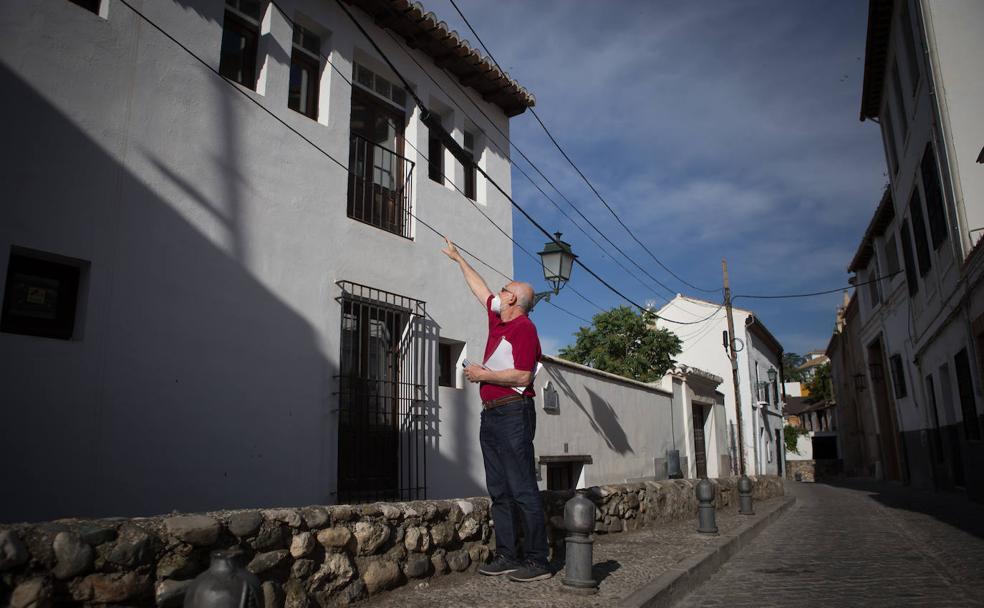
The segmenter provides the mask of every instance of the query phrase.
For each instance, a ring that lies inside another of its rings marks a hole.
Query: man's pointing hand
[[[446,255],[452,260],[456,262],[460,261],[462,259],[460,253],[453,243],[446,237],[444,237],[446,243],[446,247],[441,250]]]

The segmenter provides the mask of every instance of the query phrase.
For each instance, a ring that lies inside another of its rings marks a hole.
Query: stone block
[[[281,565],[288,559],[289,553],[287,550],[275,550],[256,554],[247,566],[247,570],[258,575],[273,569]]]
[[[150,596],[153,590],[151,581],[147,576],[139,575],[134,572],[122,573],[109,573],[91,574],[76,582],[70,587],[73,598],[78,601],[98,604],[121,603],[139,603],[135,601]]]
[[[236,512],[228,518],[227,527],[231,533],[240,538],[250,537],[255,535],[259,530],[264,520],[263,516],[260,512],[254,511]]]
[[[302,582],[296,579],[289,579],[285,584],[284,588],[285,594],[285,599],[284,604],[285,608],[311,608],[312,603]]]
[[[380,512],[385,519],[393,521],[398,520],[402,517],[402,512],[399,508],[389,504],[381,503],[379,507]]]
[[[490,555],[490,551],[488,547],[484,545],[477,544],[468,549],[468,554],[472,562],[476,564],[484,564],[488,562]]]
[[[367,596],[367,587],[362,580],[357,579],[342,590],[334,600],[339,605],[347,605],[355,603],[363,599]]]
[[[79,535],[84,541],[94,547],[117,539],[117,528],[113,525],[94,522],[81,525],[79,529]]]
[[[215,543],[221,530],[221,524],[214,518],[203,515],[183,515],[167,518],[164,523],[168,534],[182,541],[198,547],[210,546]]]
[[[444,551],[440,550],[431,556],[431,562],[434,569],[437,574],[446,574],[449,570]]]
[[[344,549],[348,545],[352,538],[352,533],[348,528],[342,527],[334,527],[320,531],[317,535],[317,541],[327,549],[336,550]]]
[[[452,552],[447,554],[447,562],[451,569],[457,572],[462,572],[468,569],[471,562],[468,552],[464,549]]]
[[[362,580],[365,584],[369,595],[373,595],[381,591],[393,588],[400,582],[401,572],[397,563],[389,560],[376,560],[369,563],[362,575]]]
[[[354,566],[346,553],[330,553],[325,555],[325,559],[320,568],[310,577],[310,586],[312,590],[331,594],[345,585],[355,577]]]
[[[108,553],[105,559],[115,564],[126,567],[131,568],[151,562],[154,556],[153,545],[153,540],[150,534],[140,527],[126,522],[119,529],[116,543]]]
[[[184,597],[188,587],[192,584],[192,580],[165,580],[158,583],[155,590],[155,600],[157,608],[179,608],[183,605]]]
[[[291,537],[289,532],[287,526],[279,522],[267,520],[262,523],[259,531],[256,536],[249,544],[258,551],[268,551],[286,548]]]
[[[55,577],[61,580],[66,580],[87,572],[91,570],[94,560],[94,550],[89,544],[84,542],[79,535],[71,532],[60,532],[54,537],[53,548],[56,560],[56,564],[53,570]]]
[[[310,529],[319,529],[328,525],[331,520],[329,512],[326,508],[318,506],[312,506],[301,509],[301,515],[306,525]]]
[[[453,522],[449,521],[446,521],[432,526],[430,533],[433,542],[436,546],[445,547],[453,543],[456,537],[456,531]]]
[[[158,579],[168,579],[172,578],[181,579],[190,578],[197,574],[204,569],[203,566],[194,554],[187,554],[176,552],[170,552],[163,555],[158,561],[156,567],[156,575]]]
[[[331,516],[332,522],[346,522],[351,520],[354,514],[353,508],[349,505],[339,505],[331,508]]]
[[[431,571],[432,565],[431,560],[425,555],[417,554],[408,556],[403,568],[405,576],[412,579],[425,577]]]
[[[261,586],[263,598],[263,608],[283,608],[285,601],[285,595],[280,585],[272,581],[264,581]]]
[[[300,558],[309,555],[314,549],[316,545],[315,538],[311,532],[304,531],[293,536],[290,546],[290,553],[293,558]]]
[[[357,550],[359,555],[370,555],[375,553],[389,538],[391,532],[389,527],[383,523],[359,521],[355,525],[354,536],[356,540]]]
[[[34,578],[23,582],[15,587],[9,599],[9,604],[10,608],[39,608],[49,604],[52,593],[50,588],[46,585],[43,578]]]
[[[263,515],[267,520],[279,522],[286,524],[292,528],[300,528],[303,521],[300,514],[294,509],[268,509],[262,511]]]
[[[318,564],[313,559],[302,558],[295,561],[291,567],[291,577],[301,580],[306,580],[310,578],[318,568]]]
[[[26,546],[17,533],[12,530],[4,530],[0,532],[0,571],[8,570],[21,565],[28,561],[30,556]]]

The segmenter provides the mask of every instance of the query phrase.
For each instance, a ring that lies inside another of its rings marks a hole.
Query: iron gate
[[[430,375],[417,354],[422,351],[422,333],[418,327],[425,317],[425,302],[347,281],[338,281],[342,294],[337,300],[341,306],[341,343],[340,372],[337,376],[339,389],[338,460],[338,502],[345,503],[426,499],[426,454],[423,424],[426,384]]]

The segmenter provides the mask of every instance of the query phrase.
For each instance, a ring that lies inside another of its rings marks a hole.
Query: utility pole
[[[746,476],[746,469],[743,438],[743,432],[740,391],[739,384],[737,356],[735,349],[735,335],[727,263],[723,257],[722,262],[724,293],[724,303],[726,308],[728,332],[727,352],[731,361],[733,385],[735,397],[736,413],[738,432],[739,472],[741,477]]]

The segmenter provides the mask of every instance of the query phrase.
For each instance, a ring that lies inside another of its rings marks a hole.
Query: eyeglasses
[[[507,288],[506,286],[505,286],[501,288],[500,293],[503,292],[509,293],[515,296],[516,296],[516,294],[508,289]]]

